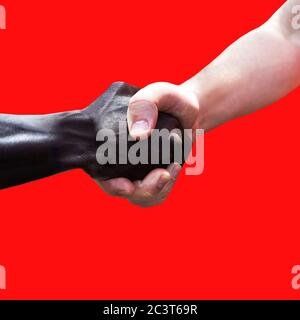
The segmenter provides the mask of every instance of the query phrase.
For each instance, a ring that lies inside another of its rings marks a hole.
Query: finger
[[[134,139],[141,138],[147,138],[151,133],[151,129],[155,128],[158,116],[158,109],[156,105],[150,100],[138,100],[132,102],[129,104],[127,114],[128,126],[130,134]]]
[[[131,98],[129,103],[127,115],[129,132],[133,138],[140,138],[144,136],[150,136],[151,130],[155,128],[157,120],[159,107],[159,103],[161,99],[163,94],[166,94],[166,86],[162,83],[155,83],[151,84],[140,90]]]
[[[129,200],[130,202],[143,208],[151,207],[152,206],[157,205],[165,201],[168,195],[171,191],[182,168],[179,164],[173,163],[166,170],[162,169],[158,169],[154,172],[152,172],[142,181],[135,182],[136,190],[133,196]],[[168,177],[167,181],[165,182],[164,186],[161,184],[157,185],[158,183],[160,175],[164,175]]]
[[[117,179],[103,180],[96,180],[97,184],[103,189],[103,191],[113,196],[117,196],[121,197],[128,198],[132,196],[135,190],[135,186],[132,182],[125,178],[115,178]]]
[[[165,186],[160,193],[160,197],[164,200],[166,199],[169,193],[170,193],[176,182],[177,178],[178,177],[180,173],[182,168],[180,164],[176,163],[174,163],[168,166],[167,171],[170,173],[171,179]]]
[[[190,128],[197,117],[198,113],[198,102],[195,94],[193,94],[181,87],[170,83],[156,83],[149,85],[137,92],[131,99],[128,108],[127,117],[129,131],[132,137],[139,138],[150,135],[152,129],[154,129],[157,121],[158,111],[169,113],[176,117],[180,121],[184,128]]]
[[[142,207],[147,207],[153,205],[157,202],[158,203],[160,193],[171,180],[171,175],[167,170],[163,169],[155,169],[146,176],[142,182],[136,182],[135,187],[136,188],[134,194],[128,199],[132,203],[138,205]]]

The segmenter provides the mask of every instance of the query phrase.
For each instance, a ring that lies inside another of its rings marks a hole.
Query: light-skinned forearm
[[[214,128],[223,123],[235,118],[255,111],[276,101],[289,93],[300,84],[300,30],[294,30],[290,27],[293,16],[291,9],[292,5],[300,4],[300,0],[291,0],[286,3],[267,23],[245,35],[230,46],[224,52],[202,71],[182,85],[196,92],[199,102],[200,117],[199,126],[207,130]]]

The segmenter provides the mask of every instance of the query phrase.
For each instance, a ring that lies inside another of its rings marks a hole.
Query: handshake
[[[122,98],[123,103],[114,101],[112,110],[107,120],[103,119],[102,126],[106,128],[111,127],[111,118],[118,119],[124,111],[123,121],[127,119],[128,130],[133,140],[139,140],[148,146],[150,151],[143,164],[129,165],[122,166],[119,162],[118,166],[112,166],[113,172],[108,173],[109,177],[115,179],[105,180],[94,176],[96,180],[103,190],[112,195],[126,198],[132,203],[144,207],[156,205],[164,201],[170,192],[181,170],[181,166],[188,157],[192,147],[191,142],[196,130],[200,126],[199,119],[199,105],[196,93],[185,88],[167,83],[156,83],[139,90],[126,84],[116,83],[108,91],[118,88],[119,92],[116,96]],[[154,144],[155,128],[161,130],[156,133],[165,131],[159,129],[167,129],[165,138],[164,136]],[[169,132],[175,133],[170,147]],[[153,156],[157,156],[158,161],[153,164]],[[182,129],[190,129],[190,135],[186,135],[187,130]],[[151,134],[151,143],[147,139]],[[130,98],[123,98],[129,94]],[[141,153],[144,146],[140,146]],[[175,129],[179,130],[178,136]],[[117,114],[112,115],[113,111]]]
[[[153,101],[140,99],[138,95],[151,94],[151,90],[155,89],[153,85],[140,90],[123,82],[116,82],[109,87],[104,94],[88,107],[82,110],[46,115],[0,115],[0,132],[1,136],[0,149],[1,157],[0,178],[0,188],[7,188],[71,169],[80,168],[87,172],[105,191],[116,196],[127,197],[131,201],[143,206],[159,203],[166,197],[180,171],[181,167],[190,152],[192,145],[192,129],[186,137],[187,130],[183,130],[180,120],[182,116],[174,111],[173,116],[158,110],[160,103],[157,96]],[[177,105],[181,113],[185,108],[189,108],[190,124],[186,116],[183,122],[193,129],[198,112],[196,96],[181,88],[178,97],[171,98],[169,108],[173,105],[172,99],[182,100],[182,105]],[[164,83],[158,85],[169,93],[173,91],[175,96],[178,86]],[[165,107],[169,106],[164,102]]]
[[[164,82],[151,84],[140,90],[124,83],[115,83],[97,100],[87,108],[79,111],[37,116],[0,115],[0,189],[16,185],[75,168],[82,168],[98,183],[103,190],[112,195],[127,198],[131,203],[144,207],[156,205],[164,201],[171,190],[189,153],[198,129],[210,130],[228,121],[255,111],[276,101],[296,88],[300,83],[300,28],[294,28],[292,23],[295,19],[295,8],[300,7],[300,0],[288,0],[266,23],[237,40],[209,65],[192,78],[180,85],[176,85]],[[156,144],[152,143],[155,137],[154,128],[160,129],[160,133],[167,129],[167,134],[156,137]],[[191,134],[185,140],[185,129],[190,130]],[[172,141],[169,149],[165,148],[165,143]],[[130,139],[121,139],[127,136],[129,130]],[[145,153],[146,148],[152,151]]]
[[[145,151],[144,163],[140,153],[138,160],[143,164],[131,160],[129,165],[120,165],[120,152],[118,156],[118,166],[106,166],[102,167],[110,179],[97,178],[97,174],[93,176],[103,190],[112,195],[126,198],[132,203],[144,207],[156,205],[164,201],[171,190],[181,170],[181,166],[188,158],[192,146],[192,142],[200,125],[199,120],[199,103],[195,93],[185,88],[167,83],[156,83],[139,90],[123,83],[115,83],[108,91],[117,89],[118,94],[116,94],[106,122],[105,116],[101,121],[101,127],[112,128],[111,118],[126,121],[124,132],[128,128],[131,138],[140,143],[139,152]],[[113,132],[119,132],[120,136],[126,136],[126,132],[121,133],[114,128]],[[156,134],[160,135],[160,139],[154,139]],[[102,149],[99,155],[103,155]],[[129,95],[128,99],[124,97]],[[126,161],[128,156],[126,153]]]

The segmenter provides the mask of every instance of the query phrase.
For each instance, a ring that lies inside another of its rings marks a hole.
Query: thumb
[[[189,91],[182,87],[170,83],[162,82],[158,82],[149,85],[137,92],[130,100],[127,113],[128,127],[130,134],[133,138],[143,138],[148,136],[151,134],[151,130],[155,128],[158,116],[158,111],[169,113],[179,120],[184,128],[193,128],[198,118],[199,109],[198,100],[195,94],[191,91]]]
[[[149,86],[142,89],[135,95],[130,100],[127,113],[128,127],[130,134],[133,138],[140,138],[147,137],[151,134],[151,130],[155,128],[158,116],[158,109],[157,102],[156,91],[149,88]]]

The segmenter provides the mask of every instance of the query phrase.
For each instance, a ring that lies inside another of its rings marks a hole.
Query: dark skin
[[[81,110],[45,115],[14,115],[0,114],[0,189],[14,186],[62,172],[73,169],[81,168],[97,181],[113,178],[124,177],[132,181],[142,179],[152,170],[167,166],[160,164],[154,165],[108,164],[100,166],[96,160],[96,152],[101,142],[96,142],[96,134],[101,129],[111,129],[119,136],[119,121],[126,121],[128,104],[131,97],[138,92],[139,88],[120,82],[111,85],[105,93],[87,108]],[[156,128],[166,128],[170,130],[180,127],[178,122],[173,116],[161,113]],[[128,144],[128,148],[137,142],[133,141]]]

